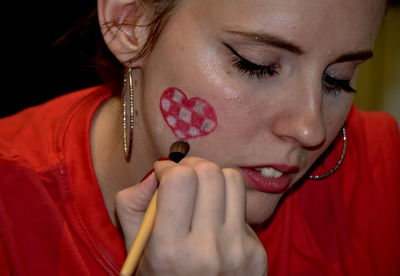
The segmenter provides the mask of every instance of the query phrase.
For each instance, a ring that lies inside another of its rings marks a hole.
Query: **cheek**
[[[332,97],[329,102],[324,102],[324,106],[323,108],[324,112],[323,117],[324,117],[327,135],[327,141],[330,143],[334,138],[340,129],[344,124],[350,110],[353,99],[353,94],[347,94],[340,96],[342,98],[337,99]]]
[[[199,97],[187,98],[184,92],[177,88],[172,87],[165,90],[162,94],[160,100],[160,108],[163,119],[173,133],[178,139],[187,140],[208,135],[216,129],[218,124],[217,115],[213,106],[205,100]]]

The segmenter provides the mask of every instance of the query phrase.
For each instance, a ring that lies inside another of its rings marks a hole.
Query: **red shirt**
[[[41,105],[0,120],[0,275],[117,275],[125,257],[124,241],[121,234],[112,224],[105,207],[92,165],[89,134],[91,120],[98,106],[112,94],[104,87],[100,86],[87,89],[63,96]],[[324,180],[308,180],[287,195],[268,224],[258,232],[268,254],[269,275],[400,275],[400,137],[396,120],[383,113],[364,113],[353,108],[347,121],[348,145],[344,163],[337,173]],[[341,150],[339,142],[325,162],[326,171],[333,167]],[[319,166],[316,173],[324,172],[324,166]]]

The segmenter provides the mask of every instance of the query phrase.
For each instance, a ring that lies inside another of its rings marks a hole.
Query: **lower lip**
[[[247,181],[251,186],[259,191],[267,193],[283,193],[289,188],[291,180],[290,176],[288,174],[284,174],[278,178],[270,178],[262,176],[261,172],[253,169],[245,168],[240,168],[240,169],[244,176]]]

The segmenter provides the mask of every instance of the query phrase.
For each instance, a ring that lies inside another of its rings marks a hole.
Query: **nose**
[[[295,142],[306,148],[314,148],[322,145],[326,137],[326,131],[322,109],[322,94],[320,86],[314,85],[314,88],[309,86],[308,88],[304,86],[301,88],[297,85],[298,89],[291,89],[285,102],[281,107],[280,112],[276,114],[272,126],[272,130],[274,134],[284,140]]]

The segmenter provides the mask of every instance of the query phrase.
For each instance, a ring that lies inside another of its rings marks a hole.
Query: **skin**
[[[352,102],[353,92],[330,93],[321,80],[326,72],[340,79],[353,79],[357,67],[366,57],[354,57],[354,53],[370,51],[384,12],[384,2],[359,0],[296,1],[242,0],[185,0],[178,6],[151,53],[143,59],[131,62],[146,39],[146,30],[137,28],[124,28],[105,33],[104,37],[111,51],[127,66],[134,67],[136,112],[133,156],[130,162],[125,162],[122,154],[119,99],[111,98],[98,111],[93,121],[91,134],[93,163],[110,217],[116,223],[115,210],[124,232],[127,247],[131,244],[148,203],[157,185],[159,190],[158,212],[155,227],[139,268],[142,275],[249,275],[265,275],[267,268],[265,251],[248,224],[262,223],[269,218],[283,194],[263,193],[252,188],[243,178],[239,168],[264,164],[280,164],[298,167],[298,171],[290,174],[292,186],[298,181],[334,139],[343,125]],[[160,97],[167,87],[178,87],[189,97],[199,97],[210,103],[217,113],[218,127],[210,134],[190,141],[191,149],[189,156],[179,164],[168,161],[153,162],[168,154],[169,145],[177,139],[162,117],[159,108]],[[143,10],[139,4],[133,8],[115,0],[99,0],[100,23],[114,18],[137,23],[143,22],[149,10]],[[233,66],[234,55],[223,43],[228,44],[243,57],[255,63],[265,65],[277,64],[279,73],[274,76],[250,77]],[[266,35],[278,37],[295,46],[297,51],[262,42]],[[139,184],[134,185],[153,167],[155,173]],[[350,60],[343,61],[337,60],[346,55],[353,55]]]
[[[179,139],[189,140],[203,136],[208,135],[216,128],[218,123],[214,108],[206,101],[198,97],[189,99],[186,96],[183,92],[176,88],[168,88],[163,94],[160,101],[160,109],[165,122],[169,125],[175,136]],[[182,99],[179,98],[180,95]]]

